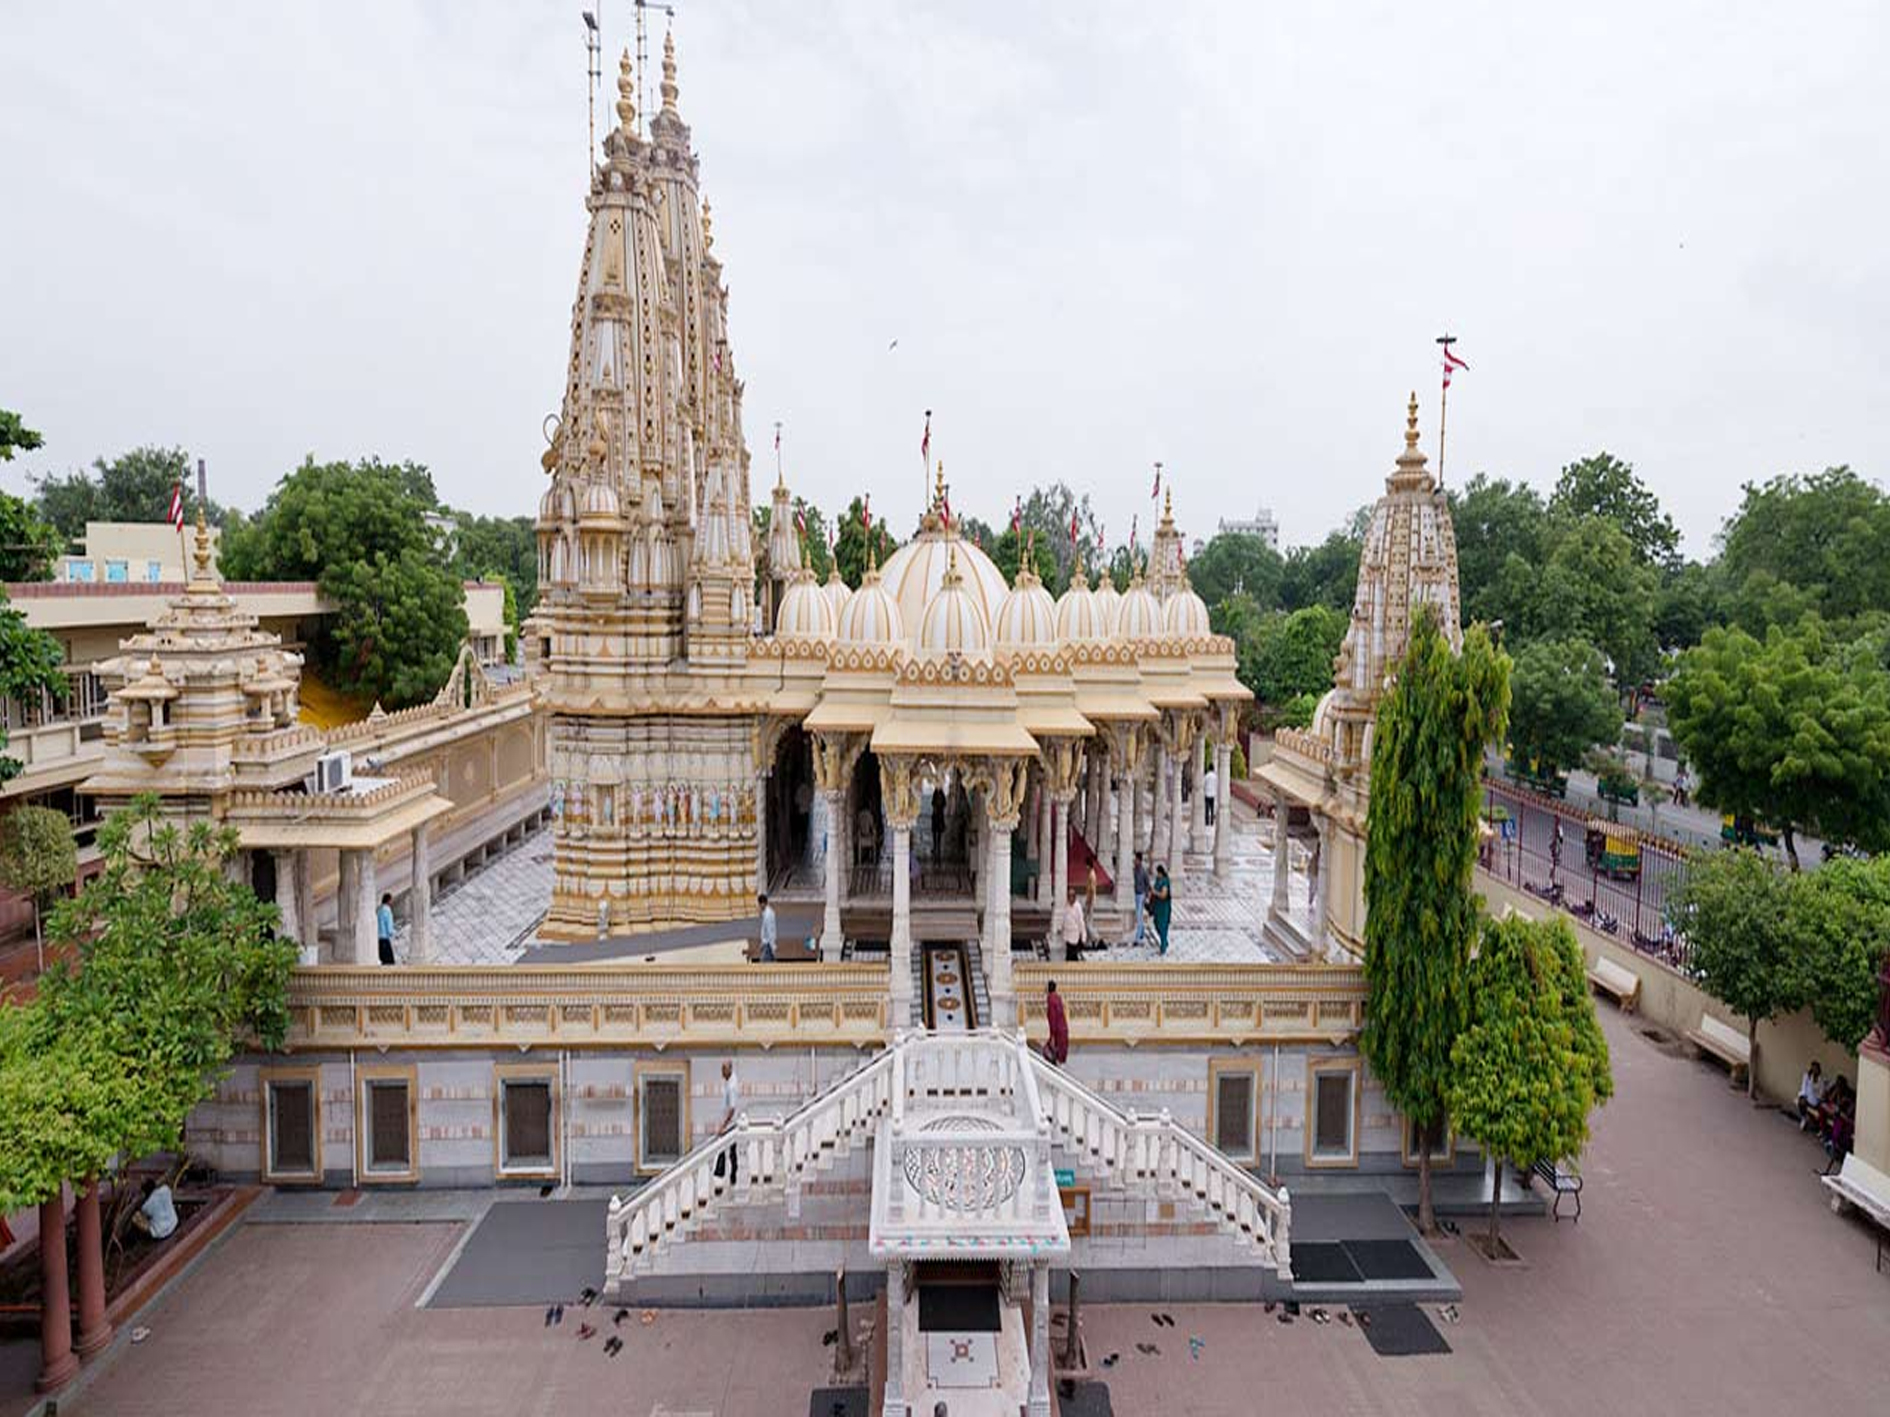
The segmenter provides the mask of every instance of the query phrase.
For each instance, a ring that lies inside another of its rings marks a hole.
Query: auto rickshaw
[[[1586,825],[1585,840],[1586,860],[1593,871],[1617,880],[1637,880],[1641,871],[1641,846],[1638,833],[1630,827],[1601,819],[1591,819]]]
[[[1753,847],[1778,845],[1779,836],[1756,818],[1725,813],[1722,817],[1720,833],[1722,840],[1730,844]]]

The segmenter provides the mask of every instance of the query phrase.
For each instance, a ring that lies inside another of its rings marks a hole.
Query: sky
[[[1150,526],[1152,463],[1163,460],[1184,532],[1271,507],[1289,544],[1316,541],[1377,494],[1401,443],[1406,393],[1419,392],[1424,445],[1436,466],[1437,334],[1459,335],[1444,474],[1452,484],[1479,470],[1549,488],[1563,463],[1602,449],[1633,462],[1702,556],[1745,482],[1844,463],[1879,482],[1889,475],[1890,175],[1882,75],[1890,66],[1890,8],[1877,3],[1364,4],[945,4],[676,0],[682,114],[692,126],[725,273],[757,493],[770,482],[777,419],[789,484],[831,509],[865,488],[898,528],[919,512],[924,410],[959,510],[1001,525],[1015,492],[1060,479],[1091,496],[1113,543]],[[7,489],[151,442],[206,458],[213,497],[252,510],[304,456],[409,458],[429,465],[443,500],[485,514],[530,514],[543,487],[541,427],[560,397],[584,222],[586,87],[580,4],[388,0],[259,5],[1,2],[0,398],[47,441],[0,472]],[[607,118],[615,51],[631,40],[629,0],[603,0]]]

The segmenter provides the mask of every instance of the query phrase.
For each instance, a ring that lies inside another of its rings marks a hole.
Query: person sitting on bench
[[[1815,1059],[1810,1062],[1802,1079],[1796,1102],[1796,1107],[1801,1132],[1814,1119],[1823,1100],[1826,1088],[1822,1075],[1821,1064]]]

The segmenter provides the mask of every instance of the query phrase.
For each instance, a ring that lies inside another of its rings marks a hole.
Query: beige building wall
[[[170,522],[86,522],[82,552],[62,557],[57,574],[61,582],[112,583],[112,569],[123,566],[122,583],[183,582],[187,576],[184,538]],[[220,546],[220,529],[212,527],[208,532],[213,550]]]

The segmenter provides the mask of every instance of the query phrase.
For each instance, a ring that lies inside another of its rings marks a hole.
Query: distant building
[[[168,522],[86,522],[82,552],[61,557],[56,579],[72,583],[141,584],[184,583],[186,571],[183,536]],[[220,529],[208,530],[213,550],[220,543]]]
[[[1278,523],[1270,510],[1262,505],[1251,519],[1220,519],[1217,529],[1218,534],[1232,533],[1259,536],[1269,548],[1277,551],[1279,547],[1279,532]]]

